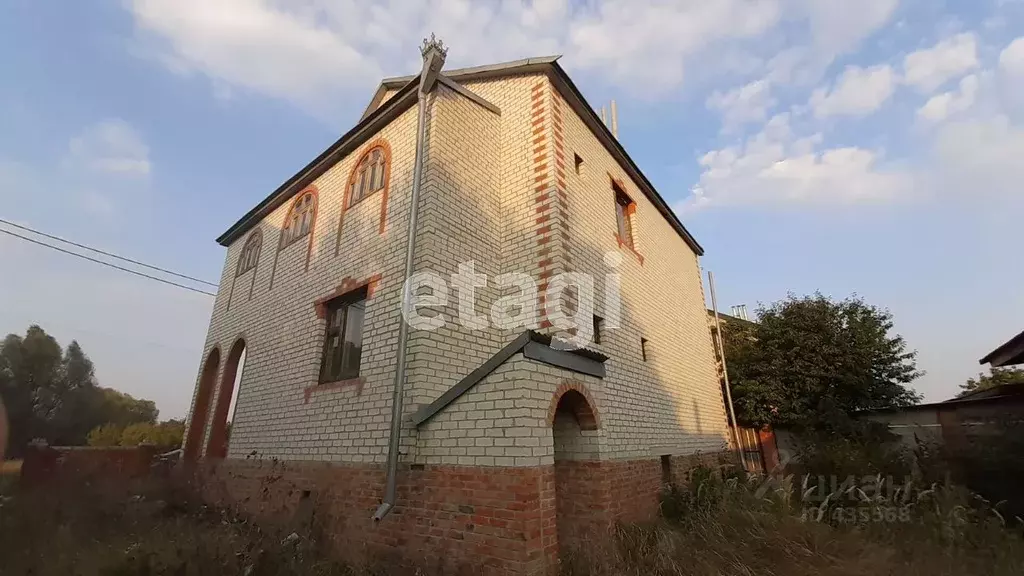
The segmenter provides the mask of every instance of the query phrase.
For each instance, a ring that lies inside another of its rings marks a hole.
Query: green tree
[[[121,445],[122,436],[124,431],[124,427],[114,424],[103,424],[90,431],[87,438],[87,445],[97,447],[104,447],[117,446]]]
[[[908,351],[903,337],[892,333],[893,323],[889,312],[866,303],[857,296],[837,301],[817,293],[811,296],[797,297],[793,295],[758,310],[758,322],[752,325],[730,324],[723,328],[725,349],[737,418],[742,423],[754,426],[772,425],[800,429],[847,430],[855,424],[851,414],[861,410],[912,405],[921,397],[906,386],[922,374],[916,370],[916,352]]]
[[[135,423],[124,428],[119,440],[119,446],[137,446],[144,443],[151,444],[164,448],[175,448],[180,447],[184,433],[184,423],[180,420],[170,420],[159,424],[147,423]]]
[[[1024,368],[1007,367],[1009,368],[993,368],[990,375],[980,373],[977,378],[969,378],[966,383],[960,386],[961,390],[957,397],[963,397],[971,393],[984,390],[1003,385],[1024,384]]]
[[[128,395],[97,386],[93,364],[75,340],[65,349],[39,326],[33,325],[28,328],[24,337],[10,333],[0,344],[0,394],[7,409],[9,425],[9,457],[18,457],[32,438],[43,438],[52,444],[83,445],[91,431],[100,424],[111,423],[123,426],[139,421],[156,422],[157,411],[152,401],[135,399]]]

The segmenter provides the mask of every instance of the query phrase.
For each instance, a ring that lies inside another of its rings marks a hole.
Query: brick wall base
[[[553,467],[511,467],[417,466],[400,470],[397,506],[386,519],[375,523],[371,518],[380,502],[385,474],[381,466],[269,461],[227,460],[206,464],[201,472],[204,497],[215,503],[229,505],[259,520],[304,534],[314,526],[344,560],[357,564],[370,563],[448,573],[543,575],[557,573],[559,544],[565,551],[585,541],[592,545],[608,535],[615,522],[646,522],[658,516],[663,467],[659,459],[632,461],[559,461]],[[717,466],[722,459],[718,455],[672,457],[673,481],[686,481],[686,471],[699,464]]]

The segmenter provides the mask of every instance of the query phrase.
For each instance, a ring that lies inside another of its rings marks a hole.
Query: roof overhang
[[[557,62],[560,55],[519,60],[505,63],[449,70],[444,73],[446,77],[461,83],[485,80],[513,75],[542,73],[547,75],[562,96],[641,190],[674,229],[698,256],[704,255],[704,250],[682,223],[614,136],[565,71]],[[383,79],[363,116],[370,115],[386,93],[411,82],[413,75]]]
[[[1020,364],[1024,364],[1024,333],[1023,331],[988,354],[979,361],[980,364],[991,364],[992,368],[1002,367]]]
[[[221,245],[228,246],[284,203],[311,183],[335,164],[374,136],[387,125],[413,106],[417,100],[417,86],[418,76],[413,76],[400,88],[398,93],[379,108],[361,119],[359,123],[330,146],[315,159],[279,187],[220,236],[216,240]]]
[[[677,233],[698,256],[704,255],[704,250],[689,232],[600,118],[565,71],[557,62],[560,56],[548,56],[497,64],[449,70],[444,72],[444,76],[456,82],[463,83],[517,75],[545,74],[566,101]],[[318,177],[416,102],[416,86],[419,75],[388,78],[382,81],[358,124],[311,163],[282,185],[216,240],[221,244],[227,246]],[[381,104],[384,94],[393,89],[399,90],[397,94]]]

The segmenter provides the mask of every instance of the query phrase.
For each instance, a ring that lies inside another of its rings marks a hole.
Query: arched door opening
[[[220,357],[219,349],[214,347],[210,352],[203,366],[199,380],[198,389],[189,424],[184,448],[183,459],[188,462],[194,462],[198,459],[209,411],[209,407],[217,373],[219,369]]]
[[[605,516],[599,497],[602,492],[599,485],[603,480],[599,465],[597,417],[586,396],[576,389],[569,389],[559,398],[552,419],[552,431],[554,447],[554,459],[557,533],[560,551],[564,553],[569,552],[587,539],[589,533],[594,530]]]
[[[229,352],[217,397],[217,401],[206,451],[207,458],[223,458],[227,456],[228,440],[228,420],[235,401],[238,388],[237,381],[241,379],[243,364],[245,357],[246,347],[244,339],[238,339],[234,344]]]

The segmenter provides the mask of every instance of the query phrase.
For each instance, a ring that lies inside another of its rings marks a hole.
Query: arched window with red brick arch
[[[353,206],[367,197],[386,188],[389,180],[390,164],[390,155],[388,147],[382,143],[374,145],[364,153],[354,167],[348,183],[348,207]]]
[[[317,204],[317,196],[314,190],[308,190],[300,194],[293,203],[286,217],[281,233],[279,249],[282,249],[312,233],[315,221]]]
[[[246,272],[257,267],[263,241],[262,231],[258,229],[252,232],[246,241],[239,257],[236,276],[240,276]]]

